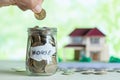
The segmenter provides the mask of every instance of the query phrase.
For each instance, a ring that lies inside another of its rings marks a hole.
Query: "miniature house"
[[[84,56],[89,57],[93,60],[91,61],[100,61],[107,62],[109,60],[108,47],[106,43],[106,39],[105,41],[106,35],[99,30],[100,29],[94,28],[78,28],[76,29],[72,32],[69,34],[70,39],[70,43],[64,46],[66,47],[63,48],[73,48],[74,50],[74,60],[79,60]]]

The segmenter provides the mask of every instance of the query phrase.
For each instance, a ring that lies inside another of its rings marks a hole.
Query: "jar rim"
[[[31,31],[29,32],[34,31],[39,31],[48,30],[52,31],[57,32],[57,28],[49,27],[39,27],[35,28],[28,28],[28,32]]]

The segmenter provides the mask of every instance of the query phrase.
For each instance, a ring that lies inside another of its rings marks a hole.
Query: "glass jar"
[[[56,53],[57,55],[56,41],[56,37],[57,29],[55,28],[50,28],[44,27],[42,28],[36,27],[32,28],[29,28],[28,31],[28,40],[27,45],[26,60],[26,69],[28,74],[31,75],[51,75],[55,73],[57,69],[57,60]]]

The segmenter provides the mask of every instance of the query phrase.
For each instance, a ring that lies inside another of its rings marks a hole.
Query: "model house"
[[[103,61],[105,62],[109,60],[108,45],[107,47],[106,40],[106,35],[99,30],[100,29],[94,28],[78,28],[76,29],[69,34],[70,39],[70,43],[65,46],[64,48],[73,48],[74,50],[74,60],[79,60],[84,56],[89,57],[94,61]]]

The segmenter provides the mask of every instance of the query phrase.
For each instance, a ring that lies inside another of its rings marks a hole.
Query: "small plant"
[[[93,60],[89,57],[83,56],[80,60],[80,62],[91,62]]]
[[[62,58],[58,57],[58,62],[62,62],[63,61]]]
[[[112,56],[111,56],[109,60],[110,63],[120,63],[120,58],[119,58]]]

